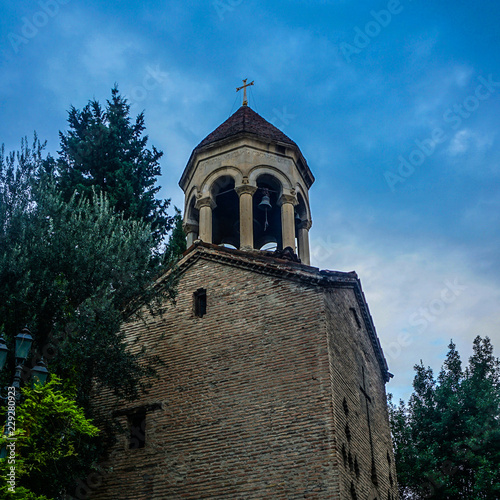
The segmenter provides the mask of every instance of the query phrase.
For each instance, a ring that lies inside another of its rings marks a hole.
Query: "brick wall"
[[[325,293],[326,313],[325,317],[330,355],[332,392],[333,396],[335,425],[340,466],[339,470],[341,498],[354,498],[353,492],[358,499],[397,499],[397,489],[392,444],[389,427],[384,380],[363,320],[358,327],[355,314],[359,320],[362,316],[353,289],[338,288]],[[372,478],[372,458],[375,462],[376,486]],[[366,393],[370,399],[367,405]]]
[[[364,327],[358,329],[349,307],[357,307],[353,289],[328,290],[321,286],[270,275],[255,269],[200,258],[183,271],[175,306],[169,305],[164,315],[125,326],[129,339],[140,338],[142,344],[164,361],[158,369],[159,378],[146,396],[132,403],[111,404],[112,399],[105,395],[96,403],[109,411],[158,404],[162,407],[148,412],[146,418],[146,443],[144,448],[128,449],[128,436],[121,436],[109,462],[114,468],[100,486],[93,489],[95,499],[274,499],[351,499],[351,481],[359,498],[367,498],[371,490],[368,429],[359,391],[361,365],[365,365],[366,390],[371,395],[373,412],[372,430],[380,489],[386,496],[389,490],[387,450],[393,463],[385,404],[384,382]],[[193,314],[193,293],[200,288],[207,289],[207,314],[201,318]],[[359,478],[343,462],[342,445],[358,460]],[[351,442],[344,436],[347,419],[351,430]],[[126,426],[126,415],[117,418]],[[346,417],[344,399],[349,407]]]

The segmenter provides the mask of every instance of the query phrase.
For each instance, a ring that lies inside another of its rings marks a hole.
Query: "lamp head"
[[[33,339],[29,330],[26,326],[15,338],[16,342],[15,355],[16,359],[24,361],[28,356],[31,346],[33,342]]]
[[[32,385],[34,386],[38,384],[44,386],[47,380],[49,373],[44,362],[42,358],[35,367],[31,370],[32,374]]]

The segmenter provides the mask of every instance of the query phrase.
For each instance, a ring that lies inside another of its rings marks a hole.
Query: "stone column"
[[[309,238],[308,234],[310,229],[312,225],[312,222],[308,220],[304,220],[299,223],[298,228],[298,254],[300,259],[303,264],[310,265],[310,257]]]
[[[190,221],[183,223],[183,229],[186,235],[187,239],[187,248],[189,248],[194,242],[197,239],[199,230],[199,226],[197,223]]]
[[[203,198],[199,198],[196,202],[195,207],[200,211],[199,220],[199,239],[206,243],[212,243],[212,210],[217,206],[210,196],[208,196]]]
[[[295,232],[294,211],[294,207],[298,202],[296,196],[293,194],[283,194],[280,198],[278,203],[281,205],[282,237],[282,248],[291,247],[295,253],[296,250],[295,245]]]
[[[234,188],[239,196],[239,204],[240,212],[239,217],[240,239],[240,244],[239,248],[243,250],[252,250],[254,246],[253,237],[253,195],[258,187],[247,184],[243,184]]]

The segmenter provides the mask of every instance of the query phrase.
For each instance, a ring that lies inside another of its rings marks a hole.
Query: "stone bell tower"
[[[244,100],[244,105],[196,146],[179,183],[185,194],[184,224],[189,246],[175,268],[154,284],[161,288],[173,272],[177,286],[176,302],[161,303],[161,315],[144,310],[140,318],[123,325],[124,338],[134,353],[144,351],[161,362],[147,392],[133,402],[120,400],[102,391],[94,404],[127,431],[118,437],[99,483],[86,484],[94,499],[279,500],[283,499],[338,500],[396,500],[398,492],[384,385],[391,376],[356,272],[321,270],[310,265],[308,232],[312,224],[308,190],[315,180],[297,144],[251,109]]]
[[[184,226],[188,241],[188,247],[196,240],[243,250],[277,249],[282,250],[288,248],[298,255],[302,263],[310,265],[308,233],[312,223],[309,202],[309,189],[315,180],[298,146],[283,133],[245,104],[227,120],[201,142],[193,151],[179,184],[185,194]]]

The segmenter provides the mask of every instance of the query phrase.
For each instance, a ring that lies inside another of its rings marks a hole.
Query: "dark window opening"
[[[144,411],[128,415],[128,422],[130,434],[129,441],[129,449],[137,449],[145,447],[146,437],[145,433],[146,429],[146,412]]]
[[[194,312],[195,316],[199,317],[203,317],[206,313],[207,309],[207,295],[205,289],[199,289],[194,292],[193,296],[194,304]]]
[[[354,485],[355,484],[351,482],[351,487],[350,489],[351,497],[353,500],[357,500],[358,497],[357,496],[356,491]]]
[[[348,441],[350,442],[351,438],[351,432],[348,424],[346,424],[345,429],[345,433]]]
[[[269,244],[273,244],[271,248],[275,248],[278,250],[283,250],[282,241],[282,230],[281,209],[279,205],[279,200],[282,189],[281,185],[277,179],[269,174],[261,174],[257,180],[257,190],[253,196],[252,204],[253,208],[253,232],[254,240],[253,245],[255,249],[260,249]],[[268,196],[269,205],[266,204],[262,205],[265,196]]]
[[[378,479],[375,464],[375,463],[372,457],[372,461],[371,478],[372,482],[376,487],[378,484]]]
[[[212,243],[218,245],[222,245],[234,248],[240,248],[240,231],[239,224],[240,220],[239,209],[239,197],[237,193],[234,189],[235,185],[234,179],[227,174],[218,178],[212,186],[211,191],[212,196],[216,204],[212,211]]]
[[[356,323],[358,328],[361,328],[361,323],[358,315],[356,309],[351,307],[350,310],[351,311]]]
[[[346,398],[344,398],[343,401],[343,408],[346,416],[348,416],[349,412],[348,404],[346,400]]]

